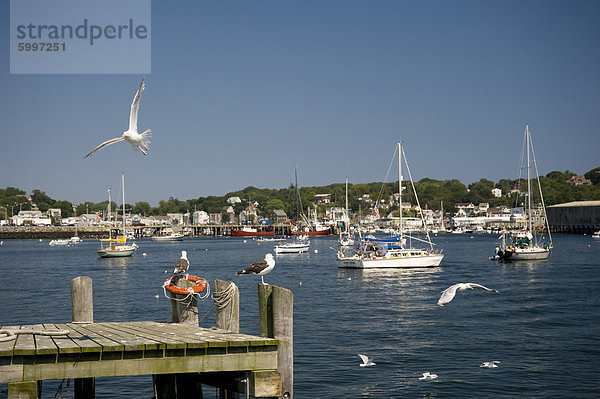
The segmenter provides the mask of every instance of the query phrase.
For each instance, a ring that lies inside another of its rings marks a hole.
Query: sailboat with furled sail
[[[128,245],[127,242],[125,227],[126,227],[125,212],[125,200],[124,173],[122,173],[122,199],[123,203],[122,234],[120,237],[112,238],[111,229],[109,225],[109,239],[101,239],[101,247],[97,252],[99,256],[104,258],[121,257],[126,257],[131,256],[138,247],[135,243]],[[110,220],[110,205],[111,203],[110,190],[108,190],[109,194],[108,212]]]
[[[310,246],[310,241],[306,235],[297,235],[295,240],[278,245],[275,245],[274,250],[275,254],[298,253],[303,253],[308,251]],[[297,172],[295,168],[296,201],[296,207],[297,225],[298,227],[300,213],[299,206],[299,193],[297,179]]]
[[[398,158],[399,192],[399,223],[397,236],[381,239],[370,236],[363,238],[360,242],[356,251],[350,255],[346,255],[341,249],[337,254],[337,263],[339,268],[356,268],[360,269],[371,268],[410,268],[433,267],[439,266],[444,256],[440,251],[434,249],[426,226],[412,178],[401,143],[400,141],[397,145]],[[405,232],[402,215],[402,166],[403,160],[409,176],[412,189],[421,217],[421,222],[425,230],[426,238],[422,239]],[[427,248],[418,245],[427,244]]]
[[[526,125],[521,161],[521,165],[517,182],[521,182],[521,171],[523,167],[524,158],[526,157],[527,183],[526,204],[527,211],[525,216],[527,221],[525,230],[513,232],[505,232],[500,236],[501,242],[496,248],[495,256],[491,259],[507,261],[530,260],[543,260],[547,259],[553,246],[551,233],[549,228],[537,165],[533,148],[533,144],[528,125]],[[533,221],[534,213],[532,206],[532,194],[539,195],[539,199],[541,204],[539,217],[542,221],[541,228],[535,226]],[[538,193],[532,193],[531,164],[532,162],[535,170]],[[548,235],[548,240],[544,242],[537,230],[546,231]]]

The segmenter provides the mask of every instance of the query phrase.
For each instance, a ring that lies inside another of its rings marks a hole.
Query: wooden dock
[[[242,393],[247,398],[281,397],[293,398],[293,294],[283,287],[258,284],[260,337],[239,333],[239,291],[234,283],[215,279],[216,327],[204,328],[198,326],[196,300],[194,295],[171,294],[171,323],[147,321],[129,322],[94,322],[92,278],[80,275],[71,281],[72,322],[13,326],[0,326],[0,383],[8,383],[8,399],[36,399],[41,397],[42,380],[74,379],[74,398],[95,398],[95,378],[118,376],[152,375],[155,399],[202,398],[202,384],[219,388],[219,398],[228,399]],[[187,287],[188,279],[179,279],[177,285]]]
[[[68,335],[52,336],[37,334],[18,334],[15,339],[0,343],[0,382],[9,382],[9,399],[11,395],[11,387],[20,392],[29,389],[37,389],[37,382],[42,380],[137,375],[162,375],[192,373],[246,372],[251,382],[249,394],[256,397],[278,396],[279,392],[270,378],[277,374],[277,352],[279,341],[275,339],[228,332],[223,330],[202,328],[187,324],[148,322],[103,322],[99,323],[68,323],[2,327],[1,330],[68,331]]]

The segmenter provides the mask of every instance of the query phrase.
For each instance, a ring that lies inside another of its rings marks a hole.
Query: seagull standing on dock
[[[474,287],[478,287],[488,291],[497,293],[497,290],[488,288],[482,285],[473,283],[459,283],[449,287],[443,291],[441,296],[437,303],[439,306],[443,306],[451,302],[455,296],[457,291],[463,291],[469,289],[474,289]]]
[[[266,254],[264,259],[257,262],[252,263],[251,265],[247,267],[243,270],[238,272],[237,275],[244,274],[253,274],[260,275],[262,284],[264,284],[264,275],[272,271],[275,266],[275,262],[274,258],[271,253]]]
[[[149,149],[148,145],[150,144],[151,130],[148,129],[139,135],[137,125],[139,105],[141,94],[145,88],[145,83],[143,78],[131,105],[130,111],[129,126],[128,130],[123,133],[121,137],[114,138],[103,142],[84,157],[89,157],[101,149],[107,146],[124,140],[128,142],[132,145],[134,151],[138,149],[146,156]]]
[[[367,367],[376,365],[376,363],[372,362],[370,358],[367,356],[363,354],[356,354],[361,358],[362,362],[360,365],[360,367]]]
[[[187,272],[187,271],[189,267],[189,262],[187,258],[187,252],[183,250],[182,252],[181,250],[181,258],[177,260],[177,261],[174,268],[173,274],[181,274]]]

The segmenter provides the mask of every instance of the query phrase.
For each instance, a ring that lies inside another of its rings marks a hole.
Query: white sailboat
[[[526,157],[527,180],[527,192],[526,196],[527,206],[527,229],[516,232],[504,232],[501,237],[501,244],[496,247],[494,259],[507,261],[528,260],[543,260],[548,258],[552,245],[552,239],[548,223],[538,170],[533,147],[532,139],[527,125],[526,125],[524,141],[524,148],[521,161],[521,166],[523,163],[523,158]],[[542,215],[541,216],[544,220],[544,227],[548,235],[548,241],[542,241],[533,224],[532,192],[531,181],[531,160],[533,161],[541,204]],[[519,172],[518,182],[521,177]]]
[[[307,252],[310,246],[310,242],[307,235],[296,235],[296,239],[291,242],[286,242],[279,245],[275,245],[274,250],[275,254],[296,253],[300,253]],[[297,179],[297,172],[295,168],[296,201],[297,214],[297,226],[299,226],[299,195]]]
[[[138,247],[136,243],[127,246],[127,241],[125,229],[126,224],[125,215],[125,202],[124,173],[122,173],[122,190],[123,212],[123,216],[122,237],[112,238],[111,233],[111,228],[109,227],[109,239],[100,239],[101,243],[105,243],[105,245],[101,244],[101,248],[97,252],[102,258],[119,257],[126,257],[131,256]],[[110,205],[111,203],[110,190],[108,190],[109,194],[108,212],[110,220]]]
[[[353,255],[346,255],[340,250],[337,255],[338,268],[403,268],[434,267],[439,266],[444,256],[440,251],[434,250],[428,231],[425,226],[426,239],[420,239],[404,232],[402,217],[402,160],[404,160],[418,208],[421,209],[412,178],[401,142],[397,146],[398,155],[399,195],[399,235],[385,239],[377,239],[373,237],[367,237],[361,240],[359,247]],[[412,245],[416,243],[427,243],[429,248],[420,248]],[[421,212],[422,225],[426,226],[423,216]]]

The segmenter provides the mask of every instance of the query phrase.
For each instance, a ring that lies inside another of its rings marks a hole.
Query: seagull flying
[[[495,368],[499,367],[500,361],[490,361],[486,362],[483,362],[480,366],[480,367],[485,368]]]
[[[424,372],[422,377],[419,377],[419,380],[433,380],[438,378],[438,375],[433,373],[425,372]]]
[[[473,283],[459,283],[454,285],[453,285],[443,291],[441,296],[437,303],[439,306],[443,306],[451,302],[455,296],[457,291],[463,291],[469,289],[473,289],[474,287],[478,287],[489,291],[497,293],[497,290],[488,288],[482,285]]]
[[[176,261],[174,269],[173,274],[179,274],[184,273],[188,270],[189,266],[189,262],[187,258],[187,252],[185,251],[181,251],[181,258]]]
[[[359,367],[364,367],[373,366],[377,364],[373,362],[369,359],[369,357],[363,354],[358,354],[358,355],[362,360],[363,363],[359,365],[361,366]]]
[[[247,267],[243,270],[238,272],[237,275],[244,274],[254,274],[261,275],[261,283],[265,285],[263,276],[273,270],[275,266],[275,262],[274,258],[271,253],[266,254],[264,259],[257,262],[252,263],[251,265]]]
[[[138,132],[137,124],[139,105],[141,94],[145,88],[145,83],[143,78],[131,105],[130,111],[129,126],[128,130],[123,133],[121,137],[114,138],[103,142],[84,157],[89,157],[101,149],[109,145],[125,140],[131,144],[134,150],[139,149],[145,156],[149,150],[148,146],[150,142],[151,130],[149,129],[140,134]]]

